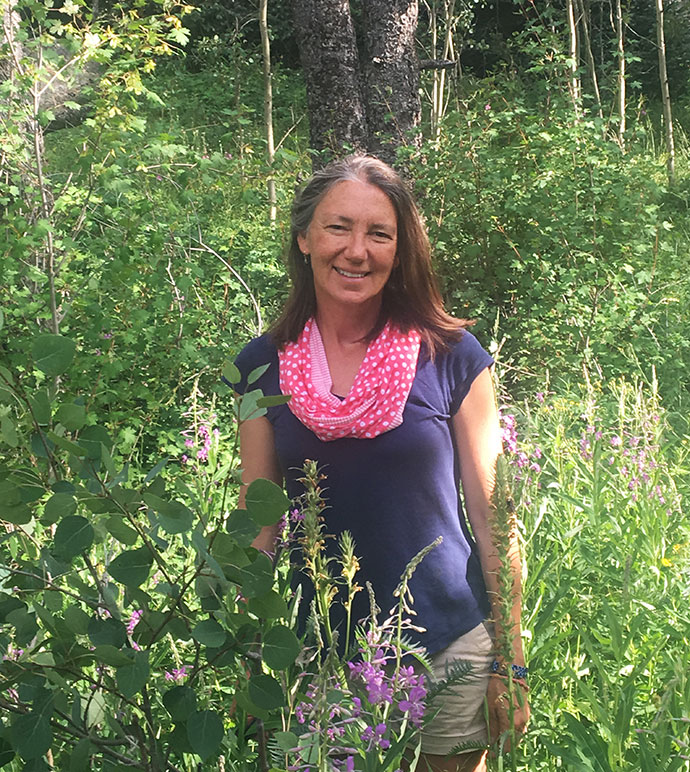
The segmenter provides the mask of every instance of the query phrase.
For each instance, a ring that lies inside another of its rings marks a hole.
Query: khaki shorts
[[[434,717],[423,728],[421,749],[424,754],[446,755],[457,745],[470,742],[485,746],[488,742],[484,703],[489,681],[491,663],[494,658],[492,637],[489,632],[492,623],[482,623],[431,657],[433,680],[444,680],[446,672],[446,665],[458,661],[471,663],[472,669],[465,677],[464,682],[441,692],[427,708]]]

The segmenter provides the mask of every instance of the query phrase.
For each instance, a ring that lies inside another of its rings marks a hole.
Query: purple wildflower
[[[174,668],[171,672],[166,670],[165,673],[165,679],[169,681],[173,681],[177,683],[181,682],[188,675],[187,671],[187,667],[188,666],[184,665],[180,668]]]
[[[144,613],[143,610],[134,610],[127,625],[127,634],[132,635],[136,626]]]

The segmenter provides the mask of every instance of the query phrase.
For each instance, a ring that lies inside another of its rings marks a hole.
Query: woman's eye
[[[391,239],[391,235],[390,234],[386,232],[377,231],[372,234],[377,238],[382,239],[387,239],[385,240]]]

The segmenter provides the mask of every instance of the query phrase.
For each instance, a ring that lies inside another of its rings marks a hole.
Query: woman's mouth
[[[369,272],[353,272],[342,269],[334,266],[335,270],[343,277],[356,279],[363,278],[368,275]]]

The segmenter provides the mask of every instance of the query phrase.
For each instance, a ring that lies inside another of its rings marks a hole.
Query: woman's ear
[[[304,254],[308,254],[309,252],[307,235],[307,231],[297,233],[297,241],[300,251]]]

